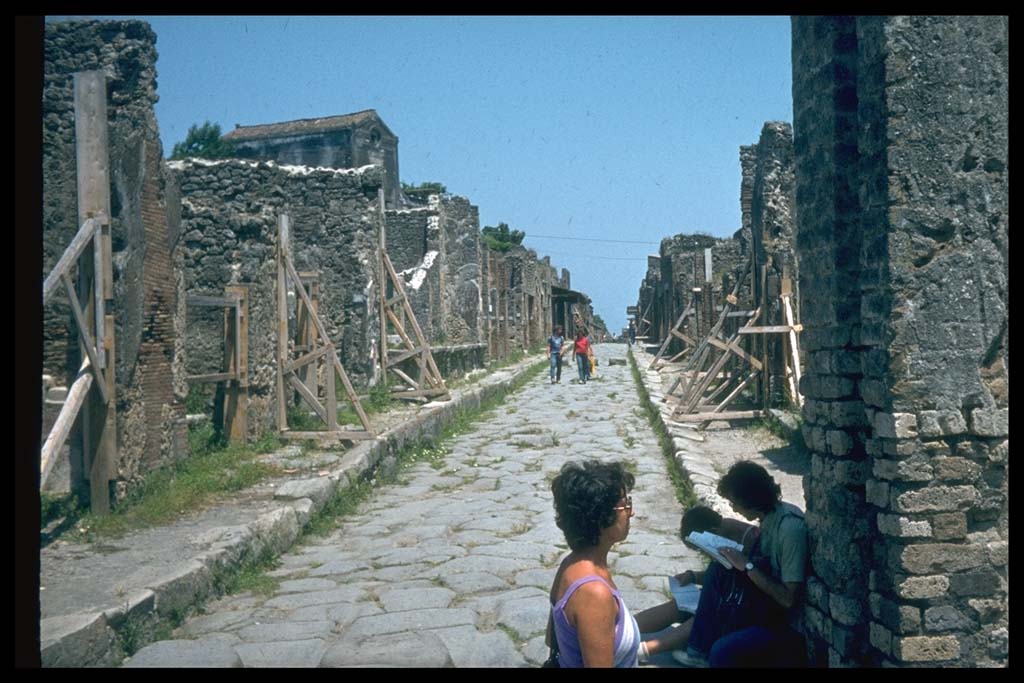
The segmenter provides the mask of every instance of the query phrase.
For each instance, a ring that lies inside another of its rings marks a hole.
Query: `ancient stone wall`
[[[797,237],[807,367],[803,378],[805,439],[812,453],[812,472],[805,482],[813,567],[806,612],[811,653],[818,664],[1001,666],[1008,664],[1008,232],[1008,27],[1006,17],[800,18],[793,19]]]
[[[249,284],[249,431],[253,437],[274,426],[276,419],[276,352],[277,344],[276,255],[279,216],[284,212],[291,217],[291,248],[296,271],[317,274],[319,283],[319,314],[352,382],[364,385],[375,378],[379,328],[376,257],[379,236],[378,191],[383,177],[379,166],[340,170],[282,167],[270,162],[188,160],[170,163],[181,187],[182,223],[181,263],[184,293],[221,296],[226,285]],[[223,357],[223,335],[197,324],[201,315],[189,313],[185,337],[185,355],[191,375]],[[289,294],[290,310],[294,317],[295,294]]]
[[[48,273],[78,230],[76,179],[73,73],[101,69],[107,76],[108,129],[114,295],[118,451],[116,497],[121,497],[151,469],[186,456],[183,398],[175,330],[177,299],[171,254],[178,235],[173,195],[162,162],[162,149],[153,108],[156,99],[156,37],[147,23],[136,21],[83,21],[46,24],[44,42],[43,131],[43,277]],[[43,372],[70,381],[82,361],[66,298],[61,292],[44,308]],[[71,447],[72,485],[82,484],[82,465],[78,446]]]
[[[760,325],[782,325],[786,323],[779,297],[782,277],[789,277],[792,282],[799,282],[797,264],[794,256],[795,226],[793,219],[793,156],[792,125],[784,122],[765,122],[759,141],[753,148],[754,157],[749,207],[751,245],[758,270],[752,281],[753,300],[759,304],[764,300],[764,310],[759,320]],[[767,397],[766,406],[786,403],[783,338],[778,334],[769,334],[759,340],[770,358],[769,369],[759,377],[760,395]],[[799,310],[794,310],[795,323],[799,321]],[[765,270],[762,284],[761,267]],[[745,152],[741,149],[741,164]]]

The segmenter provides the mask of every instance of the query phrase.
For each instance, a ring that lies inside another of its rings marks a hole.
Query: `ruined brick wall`
[[[805,349],[810,360],[803,379],[805,438],[812,452],[812,473],[805,482],[813,568],[806,613],[812,654],[818,663],[968,666],[1000,666],[1008,664],[1008,488],[1008,321],[1007,176],[1008,29],[1005,17],[794,18],[793,24],[796,197]]]
[[[291,246],[295,269],[319,274],[319,314],[353,383],[365,385],[375,377],[379,333],[376,264],[379,230],[377,192],[383,177],[377,165],[347,170],[335,170],[282,167],[270,162],[188,160],[170,163],[181,187],[182,225],[181,263],[184,293],[221,295],[226,285],[249,284],[249,430],[253,437],[274,426],[276,418],[276,351],[277,345],[276,254],[279,214],[286,212],[291,216]],[[219,363],[223,353],[222,335],[206,333],[200,325],[185,330],[185,356],[193,373],[204,363]],[[197,320],[190,312],[189,323]]]
[[[480,314],[481,304],[481,237],[478,208],[462,197],[444,195],[437,198],[440,215],[441,262],[440,279],[443,341],[447,344],[481,344]]]
[[[717,238],[703,234],[681,234],[662,239],[658,258],[649,257],[649,270],[640,294],[644,302],[640,307],[640,312],[647,310],[647,319],[651,321],[649,343],[662,343],[684,311],[693,303],[694,311],[687,318],[681,331],[694,339],[702,339],[717,321],[726,295],[730,293],[739,269],[748,262],[749,257],[738,238]],[[706,251],[711,248],[711,272],[712,292],[705,291]],[[681,341],[674,339],[666,349],[666,355],[673,355],[682,349]]]
[[[419,324],[424,334],[433,345],[440,342],[439,326],[442,318],[441,309],[441,267],[440,263],[442,246],[438,206],[434,204],[430,207],[386,212],[388,254],[396,270],[403,278],[403,285]]]
[[[752,149],[754,156],[749,208],[751,245],[758,270],[752,282],[752,290],[755,303],[762,301],[762,285],[765,290],[764,294],[765,308],[759,321],[763,325],[784,325],[785,321],[779,297],[781,278],[786,276],[799,283],[797,263],[794,255],[795,229],[793,218],[793,146],[792,125],[784,122],[765,122],[758,142]],[[758,378],[767,405],[778,405],[786,403],[783,340],[780,334],[770,334],[761,339],[754,339],[767,351],[770,362],[769,369]],[[762,265],[765,269],[764,286],[760,274]],[[745,154],[741,147],[741,160]],[[798,311],[794,310],[795,323]]]
[[[162,164],[162,149],[153,108],[156,98],[156,37],[147,23],[136,21],[83,21],[46,24],[44,41],[43,142],[43,276],[50,271],[78,229],[76,185],[73,73],[101,69],[107,76],[114,297],[118,451],[116,496],[120,498],[151,469],[186,456],[182,384],[178,378],[174,316],[178,305],[172,270],[171,252],[177,236],[176,213],[167,198],[174,195]],[[71,318],[65,295],[57,294],[55,302],[44,309],[43,348],[44,372],[70,380],[80,363],[77,339],[71,332]],[[72,477],[81,483],[81,465],[77,447],[72,449]]]

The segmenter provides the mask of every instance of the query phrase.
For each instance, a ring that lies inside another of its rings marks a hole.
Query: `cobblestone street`
[[[638,478],[633,494],[637,511],[628,540],[613,549],[611,571],[631,610],[637,611],[666,600],[666,574],[699,568],[701,561],[677,540],[679,509],[655,435],[644,418],[628,365],[607,366],[609,358],[625,359],[625,345],[603,345],[596,350],[601,361],[596,378],[584,386],[570,381],[574,373],[564,371],[561,384],[551,385],[545,372],[447,445],[450,452],[441,463],[420,462],[402,471],[400,483],[381,487],[334,532],[281,556],[281,567],[271,574],[282,581],[272,597],[238,594],[209,605],[206,614],[187,621],[174,636],[183,640],[157,642],[126,663],[138,665],[155,658],[179,666],[217,662],[230,666],[533,666],[545,659],[546,595],[556,566],[568,548],[554,521],[549,481],[566,460],[576,458],[627,459]]]

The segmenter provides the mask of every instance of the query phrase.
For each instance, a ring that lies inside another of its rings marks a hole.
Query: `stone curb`
[[[732,508],[726,500],[717,494],[717,486],[720,476],[700,446],[694,430],[674,424],[670,419],[672,409],[660,400],[664,393],[660,384],[660,375],[657,371],[646,369],[655,356],[646,352],[631,348],[628,352],[636,362],[640,377],[651,399],[651,406],[655,408],[661,423],[668,433],[672,440],[675,461],[684,472],[693,487],[694,493],[700,503],[709,506],[721,515],[733,515]],[[655,377],[659,378],[655,385]]]
[[[237,565],[244,559],[269,551],[276,557],[291,548],[310,519],[333,497],[359,482],[371,479],[378,470],[386,471],[396,466],[398,453],[407,445],[421,439],[434,437],[464,409],[475,409],[490,398],[505,395],[515,381],[541,363],[531,357],[482,379],[477,385],[452,392],[452,400],[428,409],[379,435],[376,440],[361,442],[347,452],[326,477],[288,481],[275,493],[274,502],[280,504],[245,525],[222,529],[228,540],[215,549],[184,560],[183,568],[167,575],[122,603],[99,611],[47,618],[40,622],[41,663],[43,667],[117,666],[123,657],[116,630],[130,618],[155,622],[172,611],[186,609],[200,597],[214,594],[214,577]],[[139,649],[150,643],[148,639],[136,643]]]

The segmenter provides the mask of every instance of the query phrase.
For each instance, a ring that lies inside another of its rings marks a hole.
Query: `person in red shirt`
[[[578,369],[580,383],[586,384],[589,374],[589,367],[590,361],[589,356],[590,348],[590,344],[584,328],[577,328],[573,350],[574,356]]]

